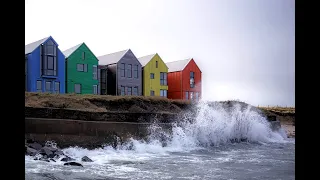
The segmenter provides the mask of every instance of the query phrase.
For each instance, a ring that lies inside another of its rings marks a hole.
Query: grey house
[[[97,57],[99,61],[99,66],[98,68],[100,72],[100,90],[101,94],[114,95],[135,95],[142,96],[142,68],[140,63],[136,57],[130,49],[125,50],[109,54]]]

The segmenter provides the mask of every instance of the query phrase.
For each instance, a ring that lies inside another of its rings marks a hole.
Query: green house
[[[100,94],[98,86],[99,82],[98,79],[98,59],[87,46],[84,42],[80,44],[75,46],[62,52],[65,56],[66,68],[66,93],[87,94]]]

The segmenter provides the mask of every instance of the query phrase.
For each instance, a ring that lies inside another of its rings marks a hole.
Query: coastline
[[[43,141],[52,140],[61,142],[67,146],[71,144],[76,144],[80,142],[75,137],[87,139],[87,146],[85,141],[81,142],[83,146],[92,147],[91,141],[96,138],[97,142],[101,143],[96,145],[99,147],[104,140],[101,136],[107,139],[106,144],[114,144],[112,136],[117,135],[124,141],[129,137],[139,136],[141,138],[145,137],[148,133],[143,124],[159,123],[168,125],[173,122],[177,122],[187,113],[191,122],[199,109],[194,102],[182,100],[173,100],[157,97],[119,96],[86,95],[64,94],[55,94],[29,93],[25,92],[25,137],[30,139]],[[278,121],[281,126],[286,132],[288,137],[295,137],[294,116],[294,109],[281,109],[281,112],[271,109],[251,106],[254,111],[258,111],[270,121]],[[243,102],[233,101],[225,101],[221,102],[209,102],[210,105],[214,105],[219,104],[227,111],[235,105],[240,103],[243,109],[249,105]],[[111,124],[106,127],[105,123]],[[119,122],[124,122],[119,126]]]

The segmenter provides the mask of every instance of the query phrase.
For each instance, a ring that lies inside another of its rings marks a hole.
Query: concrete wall
[[[149,133],[148,128],[152,123],[119,122],[97,122],[78,120],[55,119],[39,118],[25,118],[25,134],[26,138],[30,138],[38,142],[42,143],[49,140],[53,140],[62,148],[70,146],[80,146],[88,148],[94,148],[99,147],[105,144],[113,145],[116,141],[115,136],[119,136],[122,142],[126,141],[130,137],[141,139],[147,137]],[[172,126],[168,123],[159,123],[159,125],[165,129],[170,130]]]

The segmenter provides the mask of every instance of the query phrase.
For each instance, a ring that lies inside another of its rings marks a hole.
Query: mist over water
[[[131,139],[127,142],[123,144],[119,144],[116,149],[109,146],[93,150],[89,150],[77,147],[72,147],[64,149],[64,153],[80,162],[82,156],[89,156],[94,162],[87,163],[83,163],[84,168],[72,167],[65,167],[62,162],[45,162],[35,161],[30,157],[26,156],[26,174],[32,179],[43,177],[44,174],[49,172],[52,176],[56,177],[66,178],[65,171],[72,172],[68,179],[75,179],[79,177],[90,179],[106,178],[106,177],[130,179],[159,179],[163,178],[176,179],[188,177],[192,179],[213,179],[213,173],[215,178],[220,179],[228,178],[228,172],[234,170],[235,174],[239,175],[239,179],[245,179],[253,176],[236,169],[242,167],[244,162],[250,169],[260,163],[275,167],[282,164],[286,164],[289,169],[284,169],[290,174],[281,179],[291,178],[294,177],[294,140],[286,138],[285,132],[281,129],[275,132],[271,130],[269,122],[260,113],[255,107],[241,103],[233,103],[229,106],[218,103],[200,102],[195,106],[196,118],[190,119],[190,114],[185,114],[174,123],[171,132],[163,129],[155,123],[149,128],[150,134],[146,140],[141,140]],[[232,166],[233,170],[225,171]],[[220,173],[221,177],[215,176]],[[208,170],[212,173],[207,174]]]

